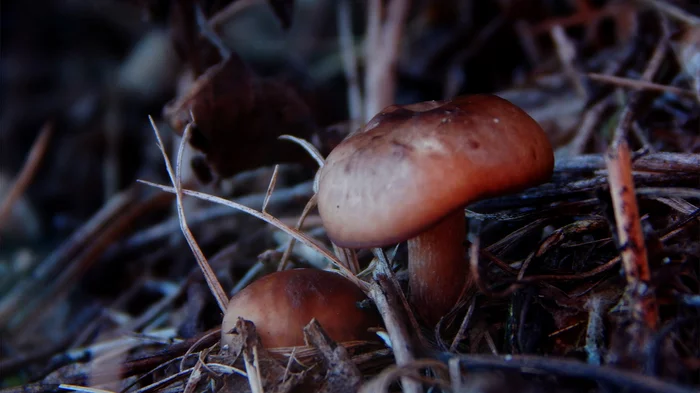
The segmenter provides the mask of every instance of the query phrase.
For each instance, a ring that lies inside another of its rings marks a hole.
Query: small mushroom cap
[[[339,246],[356,248],[385,246],[409,239],[427,229],[449,213],[479,199],[515,192],[546,181],[552,176],[554,162],[553,150],[547,136],[538,123],[522,110],[505,99],[491,95],[471,95],[444,101],[433,101],[403,106],[390,106],[370,120],[362,131],[346,139],[331,152],[319,174],[318,207],[329,237]]]
[[[368,328],[381,326],[381,319],[374,309],[360,309],[356,303],[368,299],[359,287],[337,273],[315,269],[293,269],[269,274],[250,284],[231,298],[222,323],[222,345],[231,344],[235,337],[229,333],[235,326],[239,317],[252,321],[264,346],[269,348],[299,346],[304,346],[303,329],[314,317],[335,342],[376,339],[375,334],[368,332]]]

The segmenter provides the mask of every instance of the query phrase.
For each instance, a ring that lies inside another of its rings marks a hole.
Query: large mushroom
[[[263,345],[269,348],[299,346],[304,346],[303,329],[314,317],[331,338],[338,342],[377,339],[375,335],[367,329],[374,327],[380,327],[382,322],[378,313],[373,308],[361,308],[359,303],[367,299],[362,290],[349,280],[336,273],[317,269],[294,269],[268,274],[250,284],[231,298],[222,323],[222,346],[233,343],[234,336],[230,333],[240,317],[253,322]]]
[[[551,177],[554,163],[553,151],[547,136],[535,120],[507,100],[491,95],[471,95],[444,101],[433,101],[401,106],[390,106],[370,120],[363,130],[346,139],[331,152],[318,176],[318,208],[330,239],[339,246],[353,248],[382,247],[408,240],[410,300],[419,316],[427,323],[434,324],[453,308],[469,282],[463,242],[466,236],[464,206],[481,199],[519,191],[546,181]]]

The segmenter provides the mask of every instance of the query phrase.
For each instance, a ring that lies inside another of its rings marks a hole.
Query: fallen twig
[[[656,153],[645,154],[638,157],[632,162],[632,169],[636,171],[661,172],[684,173],[695,173],[700,175],[700,154],[692,153],[660,152]],[[590,154],[586,155],[581,155],[557,161],[555,165],[555,172],[575,172],[590,171],[598,169],[602,169],[606,167],[605,158],[603,154]]]
[[[47,150],[51,136],[53,132],[53,125],[50,123],[45,123],[33,144],[28,154],[24,165],[10,187],[7,195],[0,205],[0,232],[5,224],[12,207],[17,200],[24,192],[31,182],[34,177]]]
[[[614,385],[621,389],[625,388],[635,391],[662,393],[686,393],[697,392],[692,388],[669,383],[656,378],[629,371],[617,369],[609,366],[600,366],[590,365],[579,361],[554,357],[545,357],[522,355],[491,356],[485,355],[475,355],[453,356],[447,353],[445,357],[449,363],[451,370],[464,368],[472,370],[477,369],[488,369],[515,370],[525,373],[548,373],[563,377],[583,378]]]
[[[638,90],[645,90],[663,92],[689,97],[695,97],[695,92],[691,90],[687,89],[650,82],[642,80],[638,80],[611,75],[607,75],[596,73],[587,73],[584,75],[594,81],[602,82],[630,88]]]
[[[378,249],[376,254],[379,260],[375,267],[373,281],[370,286],[369,295],[374,302],[381,315],[391,341],[391,346],[398,366],[408,365],[414,362],[414,351],[412,338],[407,329],[404,307],[398,297],[401,296],[400,289],[392,278],[393,274],[381,249]],[[408,377],[402,377],[403,390],[408,393],[418,393],[422,391],[420,384]]]
[[[650,285],[651,276],[636,198],[634,181],[632,175],[630,155],[626,140],[615,139],[606,157],[609,175],[610,193],[612,198],[618,237],[621,250],[622,261],[628,286],[628,292],[634,319],[644,323],[650,329],[655,330],[659,324],[659,319],[654,290]],[[620,131],[618,138],[622,138]]]

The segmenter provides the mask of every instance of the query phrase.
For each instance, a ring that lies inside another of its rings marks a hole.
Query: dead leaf
[[[277,140],[280,135],[287,134],[309,140],[316,128],[310,109],[295,90],[287,84],[270,78],[261,78],[255,75],[237,54],[232,54],[228,59],[210,68],[197,79],[187,94],[166,106],[163,114],[177,133],[181,134],[193,114],[196,124],[190,144],[205,154],[207,161],[215,173],[222,177],[228,177],[242,171],[285,162],[311,163],[311,159],[302,149],[288,142]]]

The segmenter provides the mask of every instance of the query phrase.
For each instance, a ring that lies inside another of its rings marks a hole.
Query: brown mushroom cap
[[[374,333],[368,332],[368,328],[381,326],[381,319],[374,309],[360,309],[356,303],[368,299],[359,287],[340,275],[332,272],[315,269],[294,269],[269,274],[252,283],[231,298],[222,323],[222,345],[231,344],[234,336],[228,333],[233,329],[239,317],[252,321],[263,344],[267,348],[298,346],[305,345],[302,329],[315,317],[331,338],[337,342],[376,339]]]
[[[383,246],[406,240],[425,230],[452,211],[479,199],[518,191],[547,180],[552,175],[554,160],[551,144],[539,124],[522,110],[508,101],[493,95],[471,95],[444,101],[435,101],[403,106],[390,106],[370,120],[363,131],[348,138],[330,153],[319,175],[318,208],[330,238],[339,246],[356,248]]]

